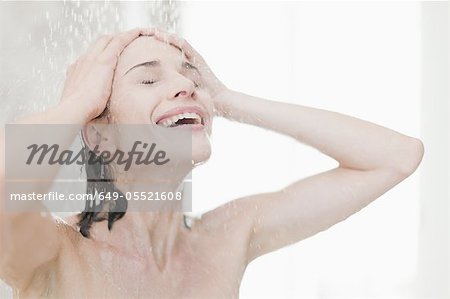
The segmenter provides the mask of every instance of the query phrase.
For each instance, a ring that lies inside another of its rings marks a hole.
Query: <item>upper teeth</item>
[[[188,113],[184,113],[172,116],[173,117],[168,118],[163,121],[158,123],[158,124],[163,126],[165,127],[169,127],[176,123],[178,120],[187,118],[190,119],[194,119],[197,121],[195,122],[201,124],[201,118],[197,113],[193,113],[189,112]]]

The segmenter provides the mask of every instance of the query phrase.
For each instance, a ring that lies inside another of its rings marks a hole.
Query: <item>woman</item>
[[[342,114],[303,106],[281,103],[254,97],[229,89],[216,78],[200,55],[184,40],[158,29],[136,29],[113,36],[102,36],[68,71],[62,99],[59,105],[45,112],[23,119],[20,123],[70,123],[83,125],[86,145],[91,149],[105,139],[97,125],[106,123],[155,125],[167,130],[177,128],[176,121],[171,116],[187,111],[195,114],[184,118],[200,118],[194,123],[184,125],[192,135],[192,165],[172,178],[168,185],[175,192],[186,175],[194,166],[208,160],[210,153],[209,136],[214,115],[272,130],[292,137],[315,148],[338,161],[339,167],[298,181],[279,191],[240,198],[206,213],[191,225],[187,225],[181,212],[126,212],[114,217],[99,217],[95,220],[84,214],[61,221],[36,213],[11,213],[0,207],[1,277],[14,288],[16,296],[27,298],[46,297],[59,298],[238,298],[240,282],[247,265],[255,258],[318,233],[343,220],[364,207],[413,173],[423,157],[423,146],[421,141],[380,126]],[[122,192],[133,191],[133,185],[114,184]],[[2,153],[2,185],[4,189],[4,161]]]

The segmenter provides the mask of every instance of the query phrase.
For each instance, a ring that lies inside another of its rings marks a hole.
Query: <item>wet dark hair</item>
[[[105,163],[101,156],[98,156],[91,150],[83,139],[84,157],[86,162],[85,166],[87,181],[86,193],[93,196],[92,198],[99,194],[105,194],[109,193],[110,195],[114,192],[118,192],[119,198],[115,200],[99,200],[98,202],[95,200],[86,200],[85,209],[77,215],[79,220],[77,224],[83,237],[90,238],[90,229],[93,223],[108,220],[108,229],[111,230],[114,222],[120,219],[125,215],[128,204],[127,200],[121,191],[114,186],[114,175],[112,167],[109,164]],[[108,106],[96,119],[108,117],[109,111]],[[93,163],[87,163],[87,161],[96,161]]]

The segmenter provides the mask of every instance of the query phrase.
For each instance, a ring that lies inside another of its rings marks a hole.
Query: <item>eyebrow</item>
[[[149,61],[138,64],[132,67],[124,73],[123,77],[124,76],[128,73],[134,69],[141,67],[160,67],[161,65],[160,61],[158,60],[152,60],[154,61]],[[188,69],[192,69],[198,73],[201,77],[201,74],[198,69],[197,67],[186,61],[184,61],[181,63],[181,67],[184,68]]]

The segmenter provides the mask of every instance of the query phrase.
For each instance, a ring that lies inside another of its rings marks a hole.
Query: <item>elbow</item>
[[[424,145],[421,140],[416,138],[408,137],[408,141],[404,142],[402,147],[397,156],[397,157],[394,169],[399,175],[405,178],[409,176],[416,171],[422,160],[424,153]]]

